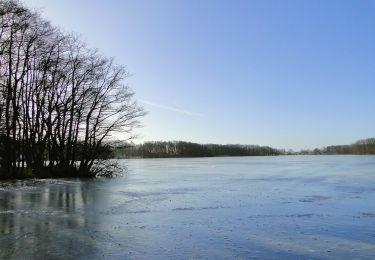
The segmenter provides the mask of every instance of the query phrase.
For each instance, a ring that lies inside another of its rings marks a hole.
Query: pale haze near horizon
[[[41,11],[44,18],[66,31],[79,33],[90,47],[98,48],[104,55],[115,57],[116,62],[127,66],[128,71],[133,75],[126,81],[136,93],[136,98],[149,113],[142,121],[144,127],[136,131],[142,136],[138,141],[161,140],[182,140],[201,143],[234,143],[267,145],[278,148],[307,149],[318,148],[333,144],[349,144],[361,139],[375,136],[375,121],[373,117],[375,92],[375,2],[365,1],[185,1],[162,0],[158,1],[119,1],[28,0],[23,2],[29,7]]]

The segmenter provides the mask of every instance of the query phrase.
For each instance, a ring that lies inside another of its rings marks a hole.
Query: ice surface
[[[240,259],[305,259],[349,259],[354,258],[375,259],[375,156],[287,156],[282,157],[233,157],[186,159],[145,159],[120,161],[128,170],[124,177],[112,179],[82,180],[77,179],[61,180],[34,180],[7,182],[0,182],[0,258],[18,259],[31,258],[48,258],[59,259],[76,258],[89,259]]]

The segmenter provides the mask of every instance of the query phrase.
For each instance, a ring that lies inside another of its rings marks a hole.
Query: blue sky
[[[106,56],[113,56],[119,64],[124,64],[133,75],[128,81],[139,101],[149,113],[143,120],[144,128],[137,130],[142,137],[137,141],[158,140],[182,140],[203,143],[235,143],[268,145],[279,148],[297,149],[321,147],[333,144],[347,144],[362,138],[375,137],[375,1],[323,1],[309,1],[193,0],[85,0],[26,0],[27,5],[42,11],[44,17],[65,30],[80,33],[90,46],[97,48]]]

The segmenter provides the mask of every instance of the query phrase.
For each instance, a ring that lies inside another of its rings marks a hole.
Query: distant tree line
[[[226,156],[265,156],[278,155],[283,154],[279,150],[269,147],[265,147],[253,145],[230,145],[208,144],[200,144],[180,141],[166,142],[159,141],[161,142],[146,142],[142,144],[124,144],[114,147],[112,156],[116,158],[169,158],[192,157],[203,157]]]
[[[112,59],[104,57],[84,44],[80,38],[72,34],[64,33],[41,18],[39,14],[26,8],[17,1],[7,0],[0,0],[0,178],[27,176],[54,176],[58,175],[89,176],[108,172],[108,165],[104,165],[98,158],[103,158],[108,150],[105,143],[115,132],[129,133],[138,123],[137,119],[145,113],[133,100],[133,93],[122,81],[129,75],[123,66],[116,65]]]
[[[301,150],[303,151],[296,153],[299,154],[323,155],[329,155],[350,154],[356,154],[360,155],[371,154],[375,154],[375,138],[371,138],[367,139],[361,140],[353,144],[349,145],[335,145],[326,147],[321,149],[307,150]]]
[[[103,154],[109,158],[172,158],[195,157],[239,156],[264,156],[287,155],[329,155],[352,154],[375,154],[375,138],[361,140],[351,145],[339,145],[329,146],[321,149],[307,150],[302,150],[298,152],[290,150],[277,149],[266,146],[230,144],[229,145],[209,144],[202,144],[180,141],[161,141],[147,142],[140,144],[135,144],[117,141],[107,145],[106,152]]]

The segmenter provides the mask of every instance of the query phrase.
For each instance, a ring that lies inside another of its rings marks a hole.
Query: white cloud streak
[[[187,110],[174,107],[168,106],[161,104],[156,103],[146,100],[140,99],[139,101],[144,104],[158,108],[174,112],[182,114],[189,116],[196,117],[203,117],[204,115],[200,113],[192,112]]]

